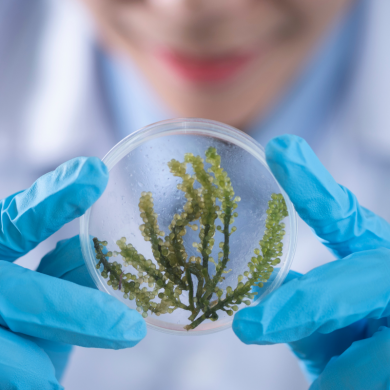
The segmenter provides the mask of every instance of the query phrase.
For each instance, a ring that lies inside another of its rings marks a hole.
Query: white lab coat
[[[0,198],[29,186],[37,177],[69,159],[81,155],[95,155],[102,157],[116,142],[101,92],[91,47],[93,30],[85,14],[71,0],[0,0]],[[240,343],[230,331],[199,338],[180,338],[150,331],[148,337],[135,349],[124,351],[94,351],[77,348],[72,358],[64,383],[68,389],[151,389],[160,388],[174,390],[232,389],[255,387],[261,389],[303,389],[307,387],[295,360],[284,346],[264,347],[247,347]],[[339,108],[339,112],[329,125],[316,152],[335,178],[355,192],[362,204],[390,220],[390,48],[388,41],[390,34],[390,0],[372,0],[369,4],[369,22],[361,43],[359,59],[353,78],[352,86]],[[301,229],[294,269],[304,272],[333,258],[310,236],[309,229],[300,224]],[[77,223],[73,223],[21,260],[21,264],[34,268],[43,254],[54,246],[55,241],[78,233]]]

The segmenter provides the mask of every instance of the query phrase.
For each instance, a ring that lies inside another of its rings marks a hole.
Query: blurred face
[[[123,53],[135,62],[163,100],[178,116],[200,117],[217,120],[242,128],[254,118],[265,114],[283,93],[297,74],[310,53],[331,25],[348,7],[353,0],[82,0],[92,12],[102,41],[108,49]]]

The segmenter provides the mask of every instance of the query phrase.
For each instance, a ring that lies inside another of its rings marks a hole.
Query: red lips
[[[235,54],[216,57],[202,58],[189,57],[180,53],[167,50],[158,50],[156,53],[157,58],[170,68],[170,70],[180,77],[188,81],[197,82],[218,82],[225,81],[233,77],[238,73],[251,61],[254,56],[254,53],[242,54]]]

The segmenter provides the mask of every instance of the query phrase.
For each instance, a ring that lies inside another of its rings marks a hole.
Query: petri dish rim
[[[257,304],[267,295],[281,285],[291,267],[296,248],[297,236],[297,218],[295,209],[288,196],[274,177],[267,164],[263,147],[247,134],[231,126],[215,121],[198,118],[175,118],[150,124],[134,132],[123,139],[112,148],[102,159],[109,171],[130,152],[145,142],[167,135],[201,135],[220,139],[234,144],[249,153],[263,165],[274,179],[286,201],[289,217],[289,246],[285,261],[271,285],[259,300],[254,301],[253,305]],[[99,290],[111,295],[106,285],[102,280],[95,266],[95,257],[90,243],[89,230],[89,222],[92,205],[80,219],[80,241],[83,258],[91,277]],[[209,334],[229,328],[233,321],[232,317],[220,322],[219,325],[206,330],[190,331],[171,329],[154,324],[153,318],[147,317],[146,322],[148,327],[165,333],[180,335],[198,335]]]

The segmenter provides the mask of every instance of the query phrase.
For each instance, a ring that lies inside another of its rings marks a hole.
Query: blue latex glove
[[[72,345],[91,347],[120,349],[134,346],[146,335],[146,329],[144,321],[137,311],[131,310],[114,298],[95,289],[88,288],[92,283],[85,271],[76,273],[66,281],[57,278],[44,273],[45,269],[41,267],[41,272],[33,272],[12,263],[12,261],[25,254],[68,222],[84,213],[99,197],[106,187],[108,175],[105,165],[98,158],[77,158],[62,165],[54,171],[38,179],[31,188],[0,201],[0,389],[63,389],[58,382]],[[52,260],[58,266],[57,275],[61,274],[63,254],[57,258],[53,251],[47,258]],[[82,259],[77,251],[76,262]],[[50,269],[50,264],[46,263],[46,268]]]
[[[388,317],[390,313],[390,226],[386,221],[359,205],[354,195],[347,189],[337,184],[323,166],[304,140],[294,136],[282,136],[272,140],[266,147],[267,162],[278,181],[288,194],[301,218],[310,226],[319,238],[337,257],[342,259],[321,266],[304,275],[291,272],[283,286],[268,296],[257,306],[241,310],[235,315],[233,328],[237,336],[246,344],[261,344],[288,343],[305,368],[312,383],[310,390],[327,390],[344,389],[363,390],[390,389],[390,333]]]

